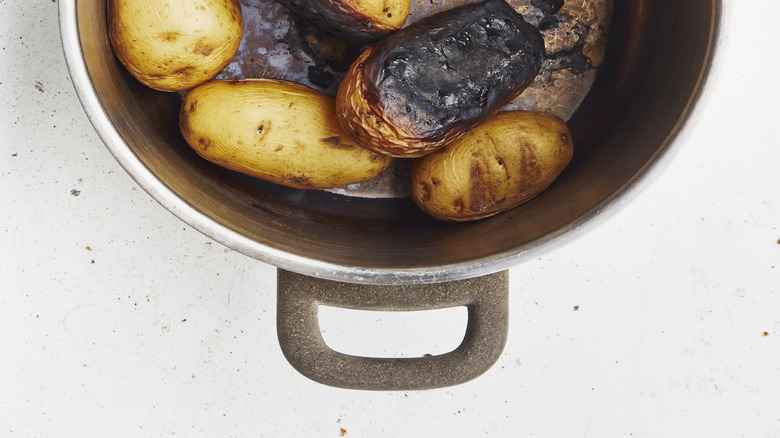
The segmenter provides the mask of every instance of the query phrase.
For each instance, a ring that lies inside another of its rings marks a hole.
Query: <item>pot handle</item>
[[[443,283],[385,286],[337,282],[303,275],[278,268],[277,281],[278,300],[277,315],[277,333],[283,353],[292,366],[305,376],[319,383],[342,388],[368,390],[418,390],[445,387],[466,382],[477,377],[489,369],[499,358],[506,342],[508,322],[508,272],[504,271],[476,278]],[[468,314],[466,333],[462,342],[454,351],[440,355],[409,358],[378,358],[353,356],[337,352],[328,347],[322,338],[318,318],[318,305],[326,305],[352,309],[394,311],[429,310],[459,306],[466,306]]]

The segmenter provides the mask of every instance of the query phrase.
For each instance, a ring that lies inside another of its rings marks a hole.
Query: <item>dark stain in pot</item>
[[[335,75],[329,72],[327,68],[321,65],[315,65],[307,67],[307,76],[313,85],[324,88],[328,88],[332,85],[335,78]]]
[[[530,4],[535,7],[540,9],[545,15],[550,16],[558,12],[562,8],[564,4],[564,0],[531,0]]]
[[[351,64],[361,52],[356,45],[347,43],[312,25],[298,16],[291,14],[289,18],[290,27],[282,41],[287,44],[292,55],[303,60],[307,65],[307,77],[312,84],[327,90],[336,80],[340,80]]]
[[[562,29],[569,38],[571,42],[558,47],[552,46],[557,50],[547,53],[545,62],[546,70],[552,71],[566,69],[571,69],[574,74],[583,74],[586,70],[595,68],[592,64],[590,58],[585,55],[583,51],[589,31],[588,27],[577,24],[571,25],[563,24],[568,28]],[[561,21],[557,21],[560,26]]]
[[[557,14],[564,4],[564,0],[531,0],[530,4],[533,8],[529,11],[529,15],[533,17],[532,19],[536,20],[535,24],[540,30],[544,31],[550,28],[554,23],[554,15]]]

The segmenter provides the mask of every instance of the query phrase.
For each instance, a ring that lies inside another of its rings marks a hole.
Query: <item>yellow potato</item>
[[[549,186],[570,162],[574,151],[569,130],[564,122],[549,114],[530,111],[505,111],[497,114],[478,126],[450,145],[416,160],[411,171],[411,197],[423,211],[438,219],[452,221],[465,221],[481,219],[515,207],[531,199]]]
[[[188,90],[213,78],[228,65],[237,52],[243,34],[243,19],[239,0],[173,0],[157,1],[135,0],[109,0],[109,36],[117,57],[132,75],[148,87],[164,91],[177,91]]]
[[[385,36],[401,28],[404,24],[409,14],[411,6],[410,0],[276,0],[281,4],[297,15],[307,20],[311,23],[339,38],[354,44],[367,44],[375,42]]]
[[[335,103],[333,98],[297,83],[270,79],[248,79],[241,81],[211,81],[190,91],[183,101],[180,116],[180,129],[188,144],[202,157],[221,166],[272,182],[294,188],[313,189],[333,188],[365,181],[379,174],[390,164],[392,158],[372,152],[359,146],[342,130],[335,116]]]

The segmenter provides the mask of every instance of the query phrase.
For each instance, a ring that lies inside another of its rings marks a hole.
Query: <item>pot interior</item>
[[[457,279],[507,268],[529,250],[581,224],[632,185],[667,148],[689,114],[706,76],[717,30],[720,8],[717,0],[690,0],[682,2],[660,2],[649,0],[620,0],[611,5],[611,20],[606,36],[606,48],[592,83],[568,119],[575,151],[571,164],[550,188],[522,206],[488,219],[464,224],[443,223],[427,217],[406,197],[361,197],[325,191],[308,191],[289,189],[229,171],[201,159],[189,148],[178,131],[179,94],[158,92],[144,87],[131,77],[114,57],[106,34],[106,0],[78,0],[76,11],[81,50],[100,109],[86,107],[88,112],[102,111],[122,141],[109,144],[109,149],[128,148],[169,191],[152,194],[165,206],[170,195],[186,201],[196,214],[188,216],[190,225],[251,256],[297,272],[344,280],[375,282],[413,282],[423,274],[434,281]],[[320,85],[333,91],[333,81]],[[403,168],[394,170],[396,177],[403,176]]]

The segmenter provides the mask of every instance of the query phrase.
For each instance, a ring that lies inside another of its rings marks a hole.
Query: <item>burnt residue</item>
[[[576,75],[581,75],[589,70],[595,69],[600,60],[595,61],[588,56],[588,45],[595,38],[591,33],[603,34],[605,30],[603,26],[594,26],[571,16],[574,11],[563,7],[565,3],[561,0],[531,0],[531,6],[524,16],[544,33],[546,53],[541,76],[549,79],[554,71],[569,70]]]
[[[311,84],[322,89],[327,89],[341,78],[361,52],[360,47],[335,37],[294,14],[290,14],[289,18],[290,26],[282,41],[287,45],[291,54],[296,57],[303,60],[309,60],[306,69],[307,77]]]
[[[544,41],[540,31],[527,22],[505,0],[489,0],[460,7],[427,17],[381,40],[364,63],[364,68],[368,91],[376,96],[384,110],[384,118],[419,138],[439,139],[456,127],[467,128],[496,112],[527,87],[540,70],[544,54]]]
[[[548,15],[552,15],[558,12],[562,8],[564,4],[564,0],[531,0],[530,4],[535,7],[540,9],[544,14]]]
[[[335,75],[329,71],[328,67],[321,65],[313,65],[308,67],[307,68],[307,76],[310,82],[317,87],[326,88],[330,87],[333,83],[335,79]]]
[[[564,6],[564,0],[531,0],[530,5],[534,7],[529,10],[527,17],[529,21],[541,30],[549,28],[554,20],[554,16]]]
[[[590,28],[579,24],[575,24],[571,26],[565,26],[569,22],[557,19],[555,25],[561,27],[564,32],[569,36],[569,43],[554,47],[557,50],[547,53],[545,61],[545,70],[552,71],[566,69],[570,69],[576,74],[582,74],[587,70],[595,68],[592,63],[591,59],[584,54],[583,50],[585,46]]]

